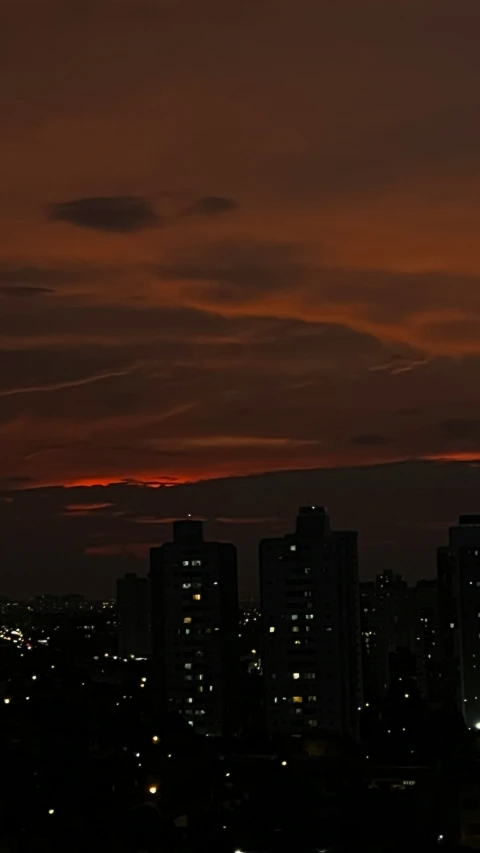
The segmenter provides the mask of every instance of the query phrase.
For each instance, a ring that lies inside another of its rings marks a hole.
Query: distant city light
[[[404,696],[404,698],[408,699],[409,698],[409,694],[407,693],[405,693]]]
[[[4,699],[4,703],[6,704],[10,704],[11,700],[11,699],[7,697],[7,698]]]
[[[154,743],[158,743],[159,741],[159,737],[155,735],[155,736],[152,737],[153,744]]]
[[[54,809],[49,809],[48,812],[49,815],[53,815],[54,813]]]
[[[32,675],[32,680],[36,680],[37,678],[37,676],[36,675]]]
[[[282,767],[283,766],[287,766],[287,760],[286,762],[285,760],[281,762]]]
[[[156,794],[158,789],[156,785],[150,785],[148,789],[149,793],[153,795]]]

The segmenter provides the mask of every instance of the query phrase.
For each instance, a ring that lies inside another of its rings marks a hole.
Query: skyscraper
[[[379,661],[378,615],[377,610],[377,597],[375,580],[360,582],[360,614],[363,685],[364,699],[369,702],[377,699],[384,694],[385,673],[381,658]]]
[[[449,544],[447,548],[440,548],[438,552],[438,565],[440,612],[440,630],[442,649],[447,667],[446,675],[451,681],[451,691],[460,698],[460,706],[468,727],[480,726],[480,515],[461,515],[458,526],[449,529]]]
[[[376,636],[377,640],[375,654],[375,681],[377,689],[376,698],[382,698],[391,685],[391,667],[395,656],[406,649],[412,650],[414,620],[413,617],[411,591],[402,575],[394,573],[388,569],[376,576],[375,584],[376,596]]]
[[[236,710],[235,695],[237,668],[238,613],[237,566],[236,549],[230,544],[203,541],[203,522],[188,519],[174,522],[172,541],[150,551],[150,570],[152,605],[153,669],[158,706],[164,711],[180,713],[199,730],[209,734],[236,731]]]
[[[135,657],[145,657],[151,655],[150,608],[149,583],[147,578],[141,577],[134,573],[129,573],[117,580],[117,620],[118,648],[120,656],[125,657],[133,655]]]
[[[362,700],[357,534],[353,532],[331,532],[327,511],[321,507],[301,507],[297,518],[296,531],[281,538],[263,540],[260,546],[261,595],[264,630],[263,662],[265,681],[266,722],[269,735],[285,733],[298,734],[310,731],[326,731],[332,733],[356,734],[358,713]]]
[[[429,580],[423,579],[418,581],[415,587],[411,590],[413,599],[413,619],[414,623],[413,640],[413,649],[417,664],[417,684],[421,697],[433,706],[441,702],[441,689],[439,667],[439,639],[438,616],[438,588],[436,579]]]

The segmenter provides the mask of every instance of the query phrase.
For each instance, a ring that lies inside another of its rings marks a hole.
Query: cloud
[[[4,285],[0,287],[0,294],[6,297],[29,298],[34,298],[51,294],[55,292],[52,288],[23,285]]]
[[[453,439],[466,440],[478,442],[480,439],[480,419],[464,419],[456,418],[445,420],[439,423],[439,427],[442,434],[449,438]]]
[[[182,216],[200,216],[213,217],[236,210],[239,206],[238,202],[233,198],[214,196],[207,196],[196,201],[182,212]]]
[[[389,443],[389,439],[385,436],[380,434],[370,433],[369,434],[365,433],[354,436],[351,439],[351,443],[358,446],[373,447],[378,446],[382,446]]]
[[[129,368],[113,371],[107,371],[86,377],[58,382],[47,383],[40,385],[34,385],[0,390],[0,398],[34,393],[51,392],[88,385],[93,383],[107,380],[111,378],[123,377],[129,375],[139,366],[135,365]]]
[[[87,197],[51,204],[47,209],[49,219],[53,221],[61,221],[89,229],[114,233],[134,233],[161,225],[161,220],[154,211],[150,203],[145,197],[137,196],[113,196],[109,197]]]

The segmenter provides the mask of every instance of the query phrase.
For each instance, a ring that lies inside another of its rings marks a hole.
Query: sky
[[[188,512],[206,519],[207,535],[239,542],[242,594],[255,592],[257,540],[290,530],[299,503],[328,505],[334,527],[359,529],[362,576],[390,567],[412,579],[435,572],[435,548],[459,513],[480,511],[480,240],[479,0],[68,0],[3,0],[0,39],[0,524],[0,592],[22,595],[48,590],[112,594],[115,576],[132,567],[144,573],[149,546],[169,539],[171,519]]]

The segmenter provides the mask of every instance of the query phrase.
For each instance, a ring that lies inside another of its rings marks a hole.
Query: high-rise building
[[[141,577],[134,573],[129,573],[117,580],[117,620],[118,648],[120,656],[148,657],[151,653],[150,606],[149,582],[147,578]]]
[[[446,654],[446,677],[451,679],[450,689],[460,698],[460,707],[468,727],[480,726],[480,515],[461,515],[458,526],[449,529],[449,546],[438,550],[439,597],[440,603],[440,631],[442,654]],[[458,689],[454,681],[457,674]]]
[[[437,557],[439,642],[440,701],[443,708],[450,711],[461,710],[460,672],[458,624],[458,608],[456,582],[456,570],[457,558],[455,550],[445,547],[437,548]]]
[[[164,711],[181,713],[197,730],[213,735],[235,731],[237,708],[235,697],[237,680],[238,602],[236,548],[230,544],[204,541],[202,522],[189,519],[173,523],[173,541],[151,550],[150,570],[152,605],[153,671],[158,706]]]
[[[364,699],[370,703],[383,695],[385,678],[382,663],[379,659],[378,619],[376,585],[374,580],[360,582],[360,613],[362,660],[363,686]]]
[[[281,538],[263,540],[260,546],[260,561],[262,612],[264,630],[263,659],[267,732],[272,735],[285,733],[298,734],[317,730],[331,733],[356,734],[359,709],[362,702],[361,653],[357,543],[356,532],[331,532],[327,511],[321,507],[301,507],[297,518],[296,531]]]
[[[375,654],[372,663],[372,676],[375,687],[375,699],[382,699],[390,687],[392,678],[392,663],[395,659],[395,667],[398,671],[398,663],[396,656],[412,649],[414,621],[413,617],[411,591],[402,575],[394,573],[388,569],[377,575],[375,581],[375,608],[376,618],[375,622],[376,640]]]
[[[413,602],[413,620],[414,624],[413,639],[413,650],[415,655],[417,668],[417,683],[420,696],[431,705],[437,705],[441,703],[441,695],[439,663],[438,587],[436,579],[421,579],[411,591]]]

